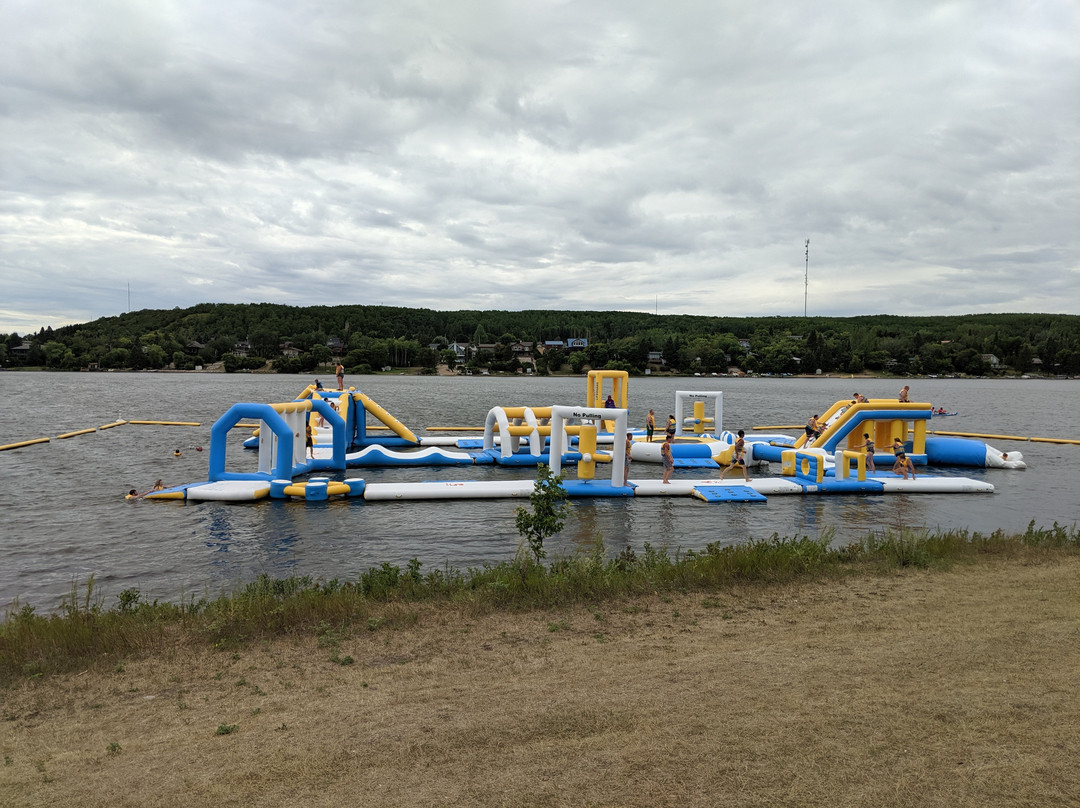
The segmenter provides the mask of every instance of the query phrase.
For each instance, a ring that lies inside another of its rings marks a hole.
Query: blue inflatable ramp
[[[719,464],[710,458],[702,457],[678,457],[673,458],[674,468],[706,468],[715,469],[720,468]]]
[[[695,486],[692,491],[693,496],[707,502],[743,502],[766,501],[766,496],[748,486],[736,485],[712,485],[708,486]]]

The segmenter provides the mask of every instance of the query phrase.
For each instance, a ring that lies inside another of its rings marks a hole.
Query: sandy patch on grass
[[[152,806],[529,805],[552,806],[896,806],[1079,805],[1080,794],[1080,558],[1061,558],[1034,565],[993,560],[944,573],[911,571],[886,577],[644,599],[550,613],[481,616],[422,611],[413,629],[362,631],[338,639],[283,639],[234,651],[208,651],[179,641],[153,658],[126,660],[122,669],[58,677],[0,692],[0,803],[5,805]]]

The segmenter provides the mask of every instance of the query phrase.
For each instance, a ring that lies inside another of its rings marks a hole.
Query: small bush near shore
[[[480,610],[541,609],[663,591],[712,591],[737,582],[788,582],[796,579],[889,571],[905,567],[944,566],[985,556],[1023,556],[1047,551],[1080,552],[1080,529],[1073,527],[1036,528],[1033,521],[1024,534],[982,534],[962,530],[926,532],[888,531],[845,546],[833,546],[831,535],[818,539],[773,537],[730,546],[709,545],[702,551],[672,552],[646,543],[641,554],[628,547],[609,559],[600,540],[588,554],[556,559],[545,565],[525,553],[514,560],[463,571],[448,567],[421,573],[422,562],[413,558],[404,569],[386,563],[362,573],[355,582],[317,581],[308,576],[274,579],[264,575],[234,592],[211,599],[185,599],[179,603],[145,602],[134,588],[118,594],[116,606],[106,609],[95,595],[92,575],[81,592],[75,583],[56,614],[38,615],[32,605],[11,605],[0,623],[0,684],[98,665],[122,670],[123,657],[152,651],[177,634],[224,648],[277,634],[311,634],[332,647],[346,631],[391,629],[416,623],[420,604]]]

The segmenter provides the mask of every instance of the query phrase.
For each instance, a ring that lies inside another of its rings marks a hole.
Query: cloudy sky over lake
[[[690,1],[278,0],[3,0],[0,23],[0,332],[35,331],[133,309],[184,307],[202,302],[359,303],[454,309],[602,309],[740,315],[952,314],[1019,311],[1080,313],[1080,10],[1076,0]]]

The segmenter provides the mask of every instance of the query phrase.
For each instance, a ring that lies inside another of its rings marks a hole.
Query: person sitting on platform
[[[892,469],[893,473],[902,475],[905,481],[908,477],[909,472],[912,479],[916,479],[915,470],[912,462],[903,451],[896,455],[896,460]]]

